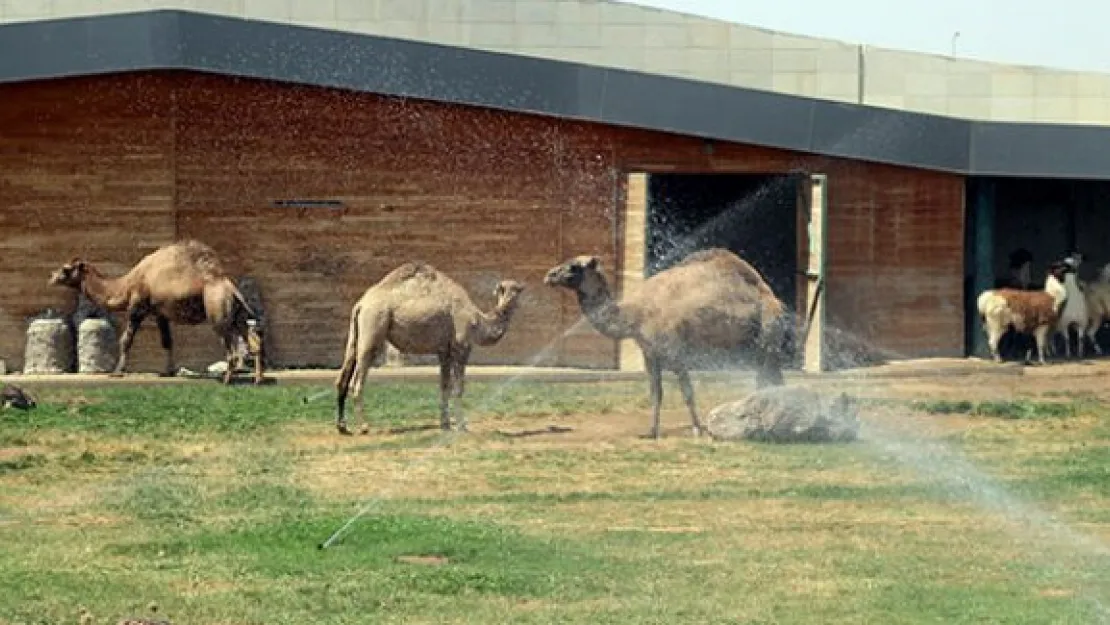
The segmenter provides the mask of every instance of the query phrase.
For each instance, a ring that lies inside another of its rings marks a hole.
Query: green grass
[[[219,434],[230,436],[248,434],[287,423],[312,420],[324,422],[334,419],[334,392],[323,386],[260,387],[238,386],[228,387],[209,382],[192,385],[147,388],[111,387],[57,390],[35,411],[11,411],[4,416],[5,428],[0,433],[0,445],[23,445],[41,430],[59,430],[117,436],[182,436]],[[599,398],[586,386],[570,385],[554,394],[536,383],[522,382],[507,388],[469,382],[462,409],[490,416],[516,415],[563,416],[586,410],[607,414],[622,397],[620,392]],[[366,391],[366,409],[375,426],[400,426],[420,420],[438,424],[439,396],[435,385],[392,384],[374,385]],[[635,400],[644,400],[637,392]],[[348,405],[349,415],[355,407]]]
[[[1007,419],[1032,419],[1072,417],[1078,414],[1081,405],[1075,402],[1041,402],[1024,399],[1001,401],[935,400],[913,402],[912,406],[918,410],[933,414],[960,414]]]
[[[340,437],[333,431],[333,397],[325,387],[227,387],[200,383],[170,386],[53,390],[42,392],[39,411],[0,413],[0,623],[76,622],[83,606],[101,623],[144,614],[156,602],[159,616],[180,623],[1075,623],[1098,622],[1094,599],[1110,604],[1107,559],[1065,537],[1012,529],[1019,520],[978,506],[972,499],[871,445],[803,446],[715,443],[678,436],[650,442],[634,437],[647,426],[646,390],[643,384],[468,386],[466,405],[475,434],[450,440],[435,432],[382,433],[390,427],[437,423],[435,385],[374,385],[367,393],[373,436]],[[932,435],[966,457],[1020,500],[1091,533],[1110,536],[1110,410],[1095,397],[1062,397],[1004,402],[919,402],[891,418],[891,405],[865,407],[865,420],[898,418],[908,432],[937,420],[930,413],[966,419],[966,427]],[[507,439],[490,432],[494,425],[521,429],[572,420],[575,435]],[[668,390],[667,423],[673,428],[686,423],[679,393]],[[703,388],[703,407],[736,393],[724,386]],[[316,548],[360,510],[366,511],[325,550]]]

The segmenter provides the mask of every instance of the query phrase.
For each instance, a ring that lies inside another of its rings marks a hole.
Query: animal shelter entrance
[[[824,209],[823,191],[818,199],[821,211],[810,211],[813,204],[812,177],[796,174],[654,173],[631,175],[629,185],[629,215],[638,198],[643,204],[643,224],[634,224],[644,237],[642,264],[645,278],[671,267],[695,251],[713,247],[726,248],[747,261],[759,271],[775,293],[791,311],[798,311],[796,327],[800,330],[809,312],[823,318],[823,306],[807,307],[806,302],[822,303],[823,254],[812,255],[807,231],[812,228],[811,217],[823,223]],[[792,369],[801,364],[801,351],[795,344]],[[823,253],[823,236],[819,236],[816,247]],[[742,363],[724,362],[720,366],[730,368]],[[819,357],[819,339],[814,348]]]
[[[1083,281],[1094,281],[1110,259],[1110,251],[1103,242],[1110,240],[1110,182],[1048,179],[1028,179],[989,177],[968,178],[966,192],[965,248],[965,342],[967,355],[991,357],[976,305],[976,299],[983,290],[1005,286],[1034,290],[1043,289],[1047,267],[1076,249],[1083,254],[1083,261],[1078,270],[1078,278]],[[1023,359],[1026,343],[1010,331],[1003,339],[1001,352],[1004,359]],[[1110,330],[1103,329],[1095,336],[1103,350],[1110,349]],[[1055,342],[1056,351],[1063,354],[1063,340],[1060,336]],[[1088,343],[1086,351],[1090,355],[1091,347]]]

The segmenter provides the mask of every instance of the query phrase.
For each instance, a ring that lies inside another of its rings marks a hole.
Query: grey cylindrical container
[[[77,369],[79,373],[107,373],[112,371],[116,365],[118,346],[114,327],[108,319],[89,317],[81,322],[78,330],[77,353]]]
[[[54,374],[72,372],[74,349],[73,335],[70,326],[64,319],[54,318],[42,318],[32,321],[27,329],[23,373],[28,374]]]

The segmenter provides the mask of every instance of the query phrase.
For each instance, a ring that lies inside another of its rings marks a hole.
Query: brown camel
[[[194,240],[186,240],[165,246],[144,257],[125,275],[115,278],[106,278],[91,264],[77,257],[52,274],[48,285],[69,287],[80,291],[95,304],[111,312],[127,311],[127,325],[120,338],[120,356],[112,376],[124,375],[134,335],[148,315],[155,317],[166,354],[165,377],[176,373],[170,324],[198,325],[209,321],[224,344],[228,366],[222,381],[228,385],[239,358],[238,339],[244,340],[254,359],[254,383],[261,383],[263,379],[260,337],[248,318],[255,316],[211,247]]]
[[[337,429],[342,434],[350,434],[343,409],[349,392],[356,401],[364,422],[363,433],[367,431],[362,390],[367,372],[387,341],[403,353],[437,355],[440,363],[440,420],[442,430],[450,430],[450,398],[460,398],[463,394],[465,370],[473,345],[492,346],[504,337],[524,286],[512,280],[500,281],[495,290],[496,304],[492,312],[484,313],[475,306],[464,289],[452,279],[426,263],[410,262],[399,266],[366,291],[353,307],[343,365],[336,382],[337,396]],[[457,418],[459,431],[466,431],[466,419],[461,415]]]
[[[691,417],[694,435],[700,434],[702,427],[697,411],[689,370],[700,364],[712,364],[716,358],[738,355],[754,361],[758,369],[757,383],[759,387],[784,384],[781,369],[789,321],[783,305],[757,271],[745,261],[727,250],[714,248],[693,253],[678,264],[645,280],[637,294],[619,303],[614,301],[596,256],[577,256],[551,269],[543,280],[550,286],[566,288],[576,293],[583,313],[600,334],[616,339],[632,338],[642,350],[649,379],[652,405],[652,438],[660,437],[660,407],[663,395],[661,378],[663,369],[674,371]]]

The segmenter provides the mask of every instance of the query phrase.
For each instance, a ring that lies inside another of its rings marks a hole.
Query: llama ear
[[[600,263],[600,259],[595,256],[591,256],[588,261],[586,265],[588,269],[595,270],[599,269]]]

